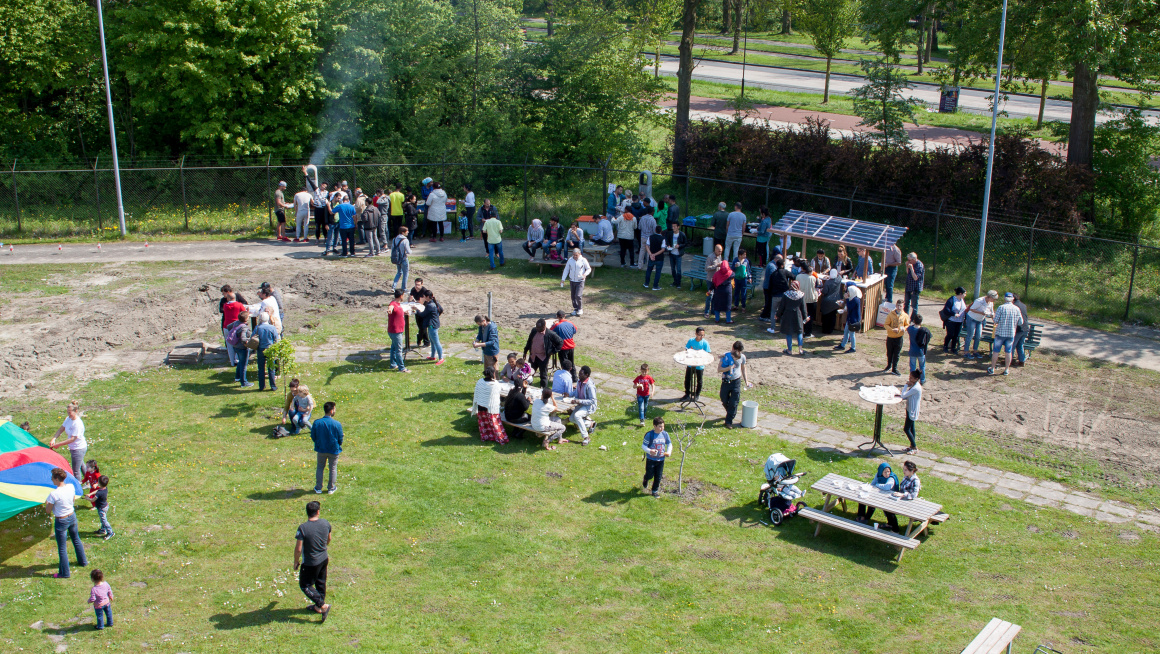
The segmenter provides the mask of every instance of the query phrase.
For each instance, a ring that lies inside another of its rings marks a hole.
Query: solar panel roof
[[[790,210],[774,225],[774,232],[809,239],[881,250],[887,249],[905,234],[908,228],[842,217],[806,212],[798,210]]]

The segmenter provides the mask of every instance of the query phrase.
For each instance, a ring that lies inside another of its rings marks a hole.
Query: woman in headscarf
[[[712,278],[713,293],[711,307],[716,323],[720,323],[720,312],[724,311],[726,315],[726,324],[734,324],[731,318],[732,300],[732,286],[733,272],[728,262],[723,261]]]
[[[529,261],[534,261],[536,250],[544,248],[544,231],[541,220],[537,219],[533,219],[531,225],[527,231],[527,238],[522,247],[530,257]]]
[[[795,336],[797,341],[799,354],[804,354],[802,347],[802,335],[808,319],[805,308],[804,295],[797,280],[790,282],[790,289],[783,295],[777,310],[776,318],[780,323],[780,331],[786,337],[787,347],[782,353],[789,355],[793,355],[793,343]]]
[[[871,483],[876,489],[889,493],[895,493],[899,487],[899,482],[897,476],[893,474],[889,464],[884,462],[879,465],[877,473]],[[859,504],[857,518],[859,522],[869,523],[875,511],[874,507]],[[898,532],[898,522],[895,514],[884,511],[888,523],[892,531]]]
[[[493,441],[499,444],[506,444],[508,439],[501,420],[500,387],[496,379],[496,370],[489,366],[484,369],[483,378],[478,381],[475,387],[472,404],[472,414],[476,415],[482,441]]]
[[[803,334],[804,338],[812,338],[813,325],[818,316],[817,309],[818,294],[817,283],[817,276],[809,262],[804,261],[800,263],[801,271],[795,276],[803,296],[803,301],[805,305],[806,314],[812,320],[805,322]]]

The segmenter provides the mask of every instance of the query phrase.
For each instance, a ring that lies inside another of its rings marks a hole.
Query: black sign
[[[960,87],[949,87],[943,89],[940,94],[939,113],[956,113],[959,99]]]

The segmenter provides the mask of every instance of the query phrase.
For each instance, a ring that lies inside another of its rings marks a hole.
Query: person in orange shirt
[[[895,309],[888,314],[885,320],[885,326],[887,333],[886,346],[887,364],[882,372],[890,372],[895,375],[900,375],[897,369],[903,338],[910,323],[910,319],[903,309],[904,303],[902,299],[897,299],[895,303]]]

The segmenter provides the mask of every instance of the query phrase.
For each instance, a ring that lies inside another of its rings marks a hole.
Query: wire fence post
[[[1025,303],[1027,301],[1029,289],[1029,281],[1034,244],[1035,228],[1039,216],[1038,212],[1030,229],[1029,245],[1028,249],[1025,278],[1025,285],[1024,294],[1022,298]]]
[[[100,211],[100,203],[99,178],[98,174],[99,156],[98,154],[94,160],[93,166],[94,178],[95,202],[94,210],[98,224],[98,232],[103,231],[103,222]]]
[[[17,218],[17,232],[23,232],[22,223],[22,217],[17,187],[16,176],[16,172],[17,159],[14,157],[12,168],[12,186],[14,195]]]
[[[856,195],[857,191],[859,190],[860,186],[856,186],[853,192],[848,201],[848,218],[852,219],[853,200]]]
[[[765,206],[768,207],[769,205],[769,195],[770,187],[772,179],[772,172],[767,179],[767,183],[765,186]]]
[[[1133,262],[1126,302],[1124,318],[1126,322],[1129,318],[1131,302],[1134,284],[1134,279],[1136,271],[1139,251],[1139,236],[1137,236],[1137,242],[1134,248]]]
[[[936,212],[936,227],[934,245],[934,254],[933,256],[934,264],[932,268],[931,280],[933,284],[937,278],[938,253],[939,239],[941,223],[941,210],[945,202],[945,198],[940,200],[939,206]]]
[[[183,209],[185,226],[185,230],[189,232],[189,216],[188,205],[186,199],[186,190],[184,174],[184,160],[187,155],[183,155],[179,164],[179,172],[182,196],[183,204]]]
[[[353,194],[353,189],[358,188],[357,175],[357,168],[354,162],[354,156],[348,158],[349,166],[351,175],[351,179],[350,186],[352,190],[352,196]]]
[[[527,156],[525,156],[525,161],[523,165],[523,184],[524,206],[524,228],[527,229],[529,225],[528,214],[528,181],[527,160]]]
[[[686,175],[685,178],[685,217],[693,215],[690,202],[690,193],[691,175]]]
[[[272,154],[268,154],[268,156],[265,168],[266,168],[267,194],[266,200],[268,208],[268,225],[270,229],[273,229],[273,212],[272,199],[273,191],[271,187],[271,183],[270,165]]]
[[[602,166],[603,180],[603,185],[601,191],[601,196],[599,208],[594,215],[602,215],[605,209],[606,204],[605,199],[608,193],[608,164],[610,163],[611,155],[604,163]]]

